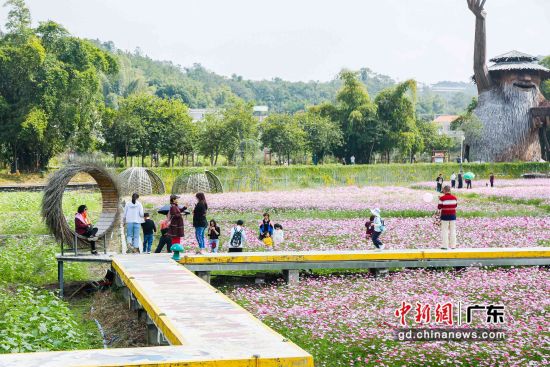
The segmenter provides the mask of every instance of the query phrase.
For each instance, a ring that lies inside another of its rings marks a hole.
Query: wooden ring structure
[[[103,166],[93,163],[79,163],[68,165],[60,169],[53,174],[44,190],[44,195],[42,201],[42,215],[47,226],[57,241],[63,244],[73,244],[76,236],[80,244],[87,244],[88,240],[84,237],[75,234],[74,228],[74,224],[70,225],[64,215],[62,205],[63,195],[66,187],[74,176],[79,173],[87,173],[95,180],[102,195],[102,211],[98,220],[91,224],[98,229],[96,236],[100,237],[112,232],[118,222],[120,211],[120,190],[116,178]]]

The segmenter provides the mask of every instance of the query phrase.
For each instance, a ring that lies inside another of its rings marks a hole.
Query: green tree
[[[236,100],[222,111],[223,123],[224,138],[222,142],[221,151],[230,162],[235,160],[237,152],[244,161],[245,157],[245,151],[250,142],[256,142],[258,139],[258,123],[253,114],[252,104],[245,103],[240,100]]]
[[[337,157],[346,157],[355,156],[358,163],[364,163],[369,162],[374,148],[377,143],[381,133],[379,124],[376,119],[376,107],[371,101],[366,89],[363,84],[359,81],[356,73],[349,71],[344,71],[340,74],[340,78],[343,82],[342,88],[338,91],[335,104],[325,103],[310,109],[311,112],[318,114],[323,117],[326,117],[338,124],[343,135],[343,144],[336,148],[334,152]]]
[[[261,127],[261,140],[264,147],[268,147],[273,152],[277,154],[280,162],[284,156],[289,163],[290,161],[291,155],[297,153],[303,149],[305,140],[305,133],[301,127],[293,117],[293,116],[286,114],[272,114],[263,121]]]
[[[389,88],[384,90],[376,97],[375,102],[377,106],[377,118],[382,125],[384,130],[383,138],[380,145],[380,149],[385,155],[388,163],[393,149],[397,148],[402,155],[407,155],[411,160],[415,153],[422,151],[424,148],[420,133],[416,125],[416,83],[413,79],[399,84],[395,87]]]
[[[198,136],[198,149],[201,154],[208,157],[212,166],[216,165],[223,145],[223,141],[225,138],[225,132],[223,118],[221,114],[214,113],[210,114],[206,114],[203,121],[200,122]]]
[[[322,162],[325,155],[330,154],[337,148],[341,146],[343,142],[343,135],[338,124],[334,122],[328,117],[324,117],[317,113],[311,112],[301,112],[294,115],[294,118],[305,133],[305,145],[307,149],[312,155],[312,159],[315,164],[318,162]]]
[[[188,154],[194,150],[194,145],[196,129],[192,123],[186,106],[180,101],[163,99],[153,95],[145,94],[134,94],[125,99],[119,101],[119,110],[115,125],[122,133],[127,131],[128,137],[120,136],[123,141],[128,141],[130,155],[134,151],[133,147],[138,151],[141,158],[141,165],[144,165],[145,156],[151,155],[153,161],[160,155],[167,156],[170,164],[174,164],[174,158],[180,154]]]
[[[94,150],[99,142],[103,102],[99,87],[99,73],[111,74],[117,72],[117,62],[113,57],[102,51],[89,42],[72,37],[64,28],[53,22],[41,23],[37,29],[30,28],[30,13],[23,0],[10,0],[5,3],[10,9],[6,26],[8,32],[0,38],[0,98],[3,106],[0,110],[0,118],[4,127],[0,132],[0,143],[2,152],[10,152],[10,162],[19,162],[19,168],[23,170],[35,170],[45,167],[51,157],[69,147],[80,152],[88,152]],[[29,138],[33,133],[39,134],[35,137]]]

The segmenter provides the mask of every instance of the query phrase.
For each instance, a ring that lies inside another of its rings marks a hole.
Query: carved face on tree
[[[494,76],[493,77],[496,82],[502,87],[506,85],[512,85],[517,88],[524,91],[532,91],[533,89],[540,90],[541,78],[538,72],[531,71],[509,70],[511,71],[501,72]]]

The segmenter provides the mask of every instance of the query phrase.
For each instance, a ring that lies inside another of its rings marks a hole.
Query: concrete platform
[[[57,352],[10,354],[0,355],[0,367],[27,367],[96,366],[223,366],[308,367],[313,367],[313,360],[311,355],[269,328],[245,310],[214,288],[200,279],[187,269],[170,259],[170,254],[159,254],[155,255],[120,255],[112,258],[112,264],[114,269],[139,303],[172,346],[138,348]]]

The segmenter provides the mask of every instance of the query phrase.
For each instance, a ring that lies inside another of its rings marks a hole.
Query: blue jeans
[[[127,223],[126,240],[128,245],[130,245],[135,248],[139,249],[140,243],[140,230],[141,226],[140,223]]]
[[[374,231],[372,235],[372,239],[373,243],[376,248],[380,248],[383,245],[379,238],[379,237],[381,234],[381,232]]]
[[[154,235],[152,234],[144,234],[143,248],[143,252],[151,252],[152,245],[154,237]]]
[[[217,253],[219,248],[219,239],[210,239],[209,242],[211,248],[213,253]]]
[[[205,234],[206,227],[195,227],[195,235],[200,249],[205,249],[205,238],[204,234]]]

